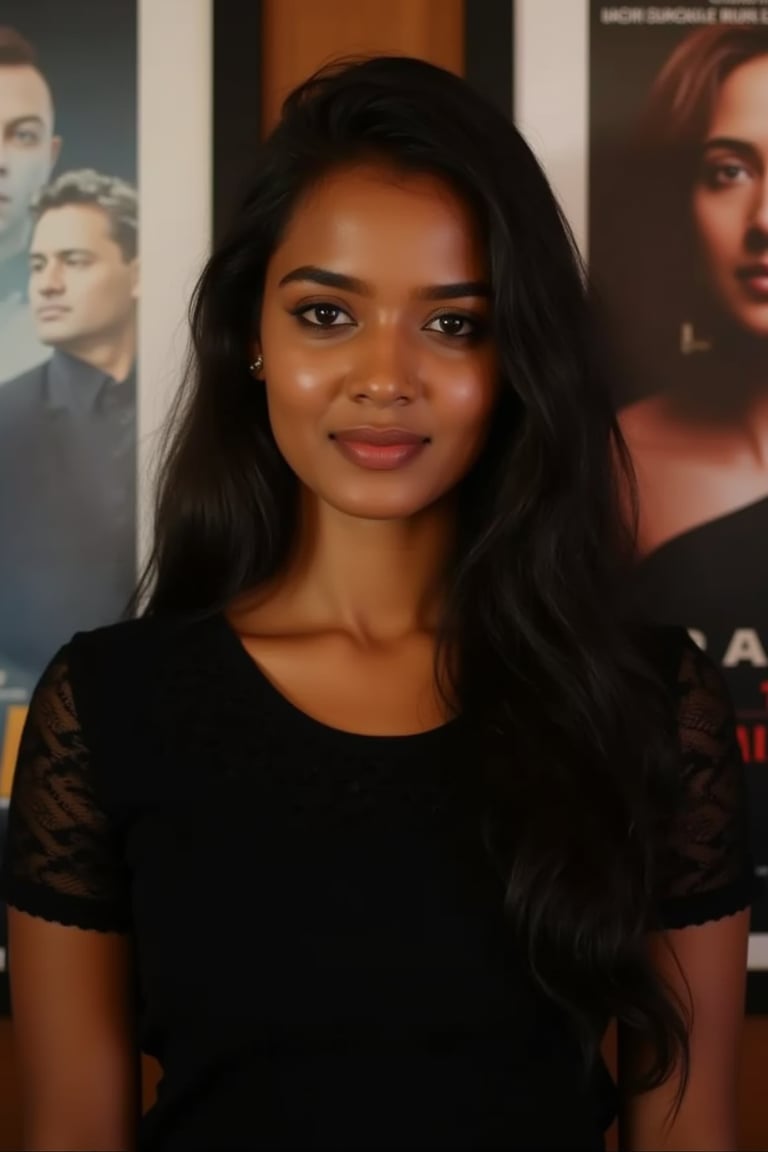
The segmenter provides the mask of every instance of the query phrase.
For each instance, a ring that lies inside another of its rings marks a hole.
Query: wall
[[[147,121],[140,126],[142,200],[151,192],[160,208],[142,219],[145,294],[141,351],[144,379],[165,387],[176,374],[183,343],[184,306],[194,271],[207,242],[208,188],[200,179],[199,141],[211,120],[203,94],[208,91],[210,61],[207,46],[210,10],[206,0],[142,0],[142,94]],[[327,0],[264,0],[262,38],[263,77],[262,110],[265,127],[273,123],[281,100],[292,85],[331,57],[359,52],[403,52],[424,57],[460,73],[463,68],[464,0]],[[764,1069],[768,1048],[768,1018],[754,1016],[746,1021],[741,1081],[742,1149],[768,1148],[768,1111],[764,1106]],[[20,1109],[10,1021],[0,1019],[0,1152],[21,1148]],[[157,47],[172,42],[174,58],[187,61],[185,68],[173,69],[173,84],[168,83],[167,59]],[[148,392],[144,401],[151,406],[153,426],[160,419],[166,393]],[[145,1099],[151,1100],[158,1071],[149,1060],[144,1063]],[[175,140],[174,168],[168,166],[167,140]],[[149,122],[150,103],[161,124]],[[146,462],[151,458],[151,442],[144,447]],[[179,265],[178,252],[187,252]]]

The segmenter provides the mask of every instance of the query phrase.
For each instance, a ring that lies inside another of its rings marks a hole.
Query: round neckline
[[[246,648],[242,640],[231,625],[222,609],[213,616],[224,641],[224,648],[230,651],[245,673],[253,677],[272,701],[291,721],[324,738],[338,743],[343,742],[349,746],[353,743],[371,748],[398,750],[433,743],[458,729],[462,718],[458,715],[437,726],[414,733],[384,734],[361,733],[331,725],[313,716],[291,701],[272,680],[259,663]]]

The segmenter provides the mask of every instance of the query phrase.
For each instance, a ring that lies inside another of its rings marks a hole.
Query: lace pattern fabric
[[[677,679],[677,728],[681,777],[681,803],[669,833],[662,865],[659,896],[668,928],[721,917],[749,903],[753,883],[749,841],[747,786],[731,699],[722,673],[695,643],[685,637]]]
[[[124,929],[128,923],[128,880],[118,840],[98,797],[93,768],[75,705],[66,650],[62,649],[49,665],[34,693],[22,738],[9,815],[4,864],[4,882],[8,901],[26,907],[31,899],[44,917],[69,924],[105,929]]]

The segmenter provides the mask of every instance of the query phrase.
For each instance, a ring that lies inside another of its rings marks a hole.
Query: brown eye
[[[339,309],[329,305],[318,305],[312,310],[318,323],[322,325],[332,325],[337,321],[340,314]]]
[[[742,184],[750,179],[751,173],[748,167],[743,163],[737,160],[725,160],[717,162],[712,162],[705,168],[704,179],[707,186],[714,189],[731,187],[738,184]]]
[[[455,313],[447,313],[434,318],[426,327],[428,331],[434,331],[440,334],[455,338],[466,338],[476,335],[478,331],[478,323],[467,316]]]
[[[353,322],[348,314],[338,306],[330,303],[320,303],[302,307],[295,312],[301,322],[309,326],[319,328],[326,328],[346,326]]]

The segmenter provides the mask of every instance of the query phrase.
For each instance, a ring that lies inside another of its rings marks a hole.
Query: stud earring
[[[264,362],[263,357],[260,353],[249,367],[249,371],[254,377],[258,378],[259,373],[262,371]]]

